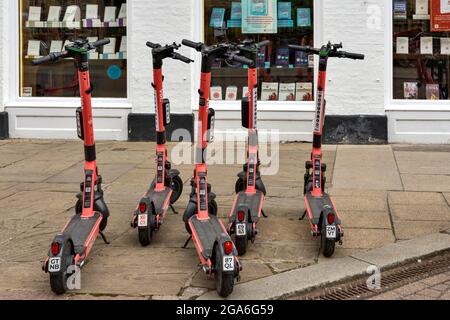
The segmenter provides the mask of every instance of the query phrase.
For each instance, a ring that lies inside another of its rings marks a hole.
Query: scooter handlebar
[[[357,60],[363,60],[365,59],[365,55],[363,54],[351,53],[343,51],[339,51],[336,56],[340,58],[345,58]]]
[[[230,58],[230,60],[246,65],[252,65],[253,63],[254,62],[250,59],[246,58],[242,56],[234,55],[233,54]]]
[[[36,66],[47,62],[53,62],[65,57],[67,55],[67,51],[63,51],[63,52],[50,53],[49,55],[33,60],[32,61],[32,65]]]
[[[101,47],[110,43],[111,42],[110,39],[101,39],[103,40],[99,40],[95,42],[91,43],[92,46],[96,48]]]
[[[147,47],[154,49],[161,47],[159,44],[157,44],[153,43],[149,41],[146,43]]]
[[[296,51],[302,51],[308,53],[314,54],[318,54],[320,53],[320,49],[318,49],[307,46],[289,45],[289,49]]]
[[[182,44],[189,47],[194,49],[198,51],[201,51],[204,45],[203,43],[199,42],[195,42],[185,39],[183,39],[182,42]]]
[[[260,48],[268,45],[272,42],[269,40],[265,40],[260,42],[258,44],[257,42],[257,47]]]
[[[183,62],[188,64],[192,62],[194,62],[194,60],[192,60],[189,58],[182,55],[178,53],[174,53],[172,57],[173,57],[173,59],[179,60]]]

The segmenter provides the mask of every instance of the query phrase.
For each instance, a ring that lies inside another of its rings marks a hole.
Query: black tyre
[[[61,267],[59,272],[55,273],[50,273],[50,283],[51,289],[54,293],[59,295],[64,294],[68,290],[67,285],[67,279],[72,274],[66,273],[69,266],[73,265],[73,247],[71,242],[67,240],[67,242],[62,250],[61,259]]]
[[[106,229],[108,222],[108,217],[103,214],[96,204],[95,202],[94,205],[94,211],[100,212],[102,215],[102,220],[100,224],[99,229],[100,231],[104,231]],[[78,199],[75,206],[75,214],[80,215],[82,212],[82,203],[81,199]]]
[[[147,227],[142,227],[138,228],[138,235],[139,241],[142,246],[149,246],[152,240],[153,232],[151,224],[152,217],[153,217],[155,213],[154,212],[153,206],[151,205],[148,210],[149,210],[148,215]]]
[[[190,218],[196,214],[198,210],[196,209],[198,208],[196,204],[194,202],[190,201],[183,215],[183,220],[185,223],[185,228],[188,233],[191,234],[189,223]]]
[[[172,194],[170,199],[170,203],[173,204],[178,200],[181,195],[183,191],[183,182],[179,176],[176,176],[172,178],[172,185],[171,183]]]
[[[321,250],[324,256],[328,258],[332,256],[334,254],[335,248],[335,243],[336,243],[335,239],[327,239],[326,236],[326,223],[324,222],[322,223],[321,240]]]
[[[223,273],[223,256],[220,249],[219,250],[219,245],[216,245],[215,250],[215,266],[216,270],[215,275],[215,284],[217,293],[222,297],[226,297],[230,295],[233,291],[234,285],[234,273]]]
[[[246,183],[242,178],[238,178],[235,184],[235,193],[237,194],[242,191],[245,190],[246,184]]]
[[[246,236],[235,236],[235,245],[239,256],[245,255],[248,245],[248,237]]]

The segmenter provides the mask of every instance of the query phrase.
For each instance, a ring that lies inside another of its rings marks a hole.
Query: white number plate
[[[224,256],[223,259],[223,271],[234,271],[234,257],[232,256]]]
[[[335,239],[336,237],[336,226],[327,226],[326,229],[326,238],[331,239]]]
[[[59,272],[61,269],[61,258],[59,257],[51,257],[50,259],[49,257],[48,267],[48,271],[51,272]]]
[[[148,218],[147,214],[140,214],[138,217],[138,227],[146,227],[148,224]]]
[[[245,236],[246,234],[246,224],[244,223],[240,223],[236,224],[236,235],[239,236]]]

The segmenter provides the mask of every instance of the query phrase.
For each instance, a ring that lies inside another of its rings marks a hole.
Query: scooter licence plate
[[[50,259],[49,257],[48,267],[48,271],[51,272],[59,272],[61,268],[61,258],[59,257],[51,257]]]
[[[245,236],[246,234],[246,224],[244,223],[240,223],[236,224],[236,235],[239,236]]]
[[[234,271],[234,256],[224,256],[223,259],[223,271]]]
[[[336,226],[327,226],[326,229],[326,238],[329,239],[335,239],[336,237]]]
[[[148,225],[148,221],[147,214],[140,214],[138,217],[138,227],[146,227]]]

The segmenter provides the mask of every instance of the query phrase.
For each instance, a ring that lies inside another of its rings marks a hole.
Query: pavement
[[[110,245],[98,240],[88,261],[82,270],[82,289],[56,298],[50,291],[47,275],[39,268],[53,237],[73,214],[76,194],[82,177],[83,149],[80,141],[5,140],[0,143],[0,299],[190,299],[202,296],[216,298],[213,282],[197,269],[198,259],[192,243],[185,249],[181,248],[187,237],[181,215],[188,201],[189,183],[193,170],[193,164],[177,165],[185,184],[185,192],[175,205],[179,215],[169,214],[160,232],[156,234],[150,247],[143,248],[139,244],[136,230],[129,228],[129,220],[142,194],[151,182],[154,170],[154,143],[102,142],[97,143],[99,169],[104,179],[105,195],[111,214],[106,232]],[[324,151],[327,164],[328,191],[333,195],[344,225],[345,237],[343,246],[338,246],[335,255],[330,260],[318,254],[319,243],[310,237],[309,222],[297,220],[305,209],[302,198],[304,163],[310,153],[310,144],[291,143],[280,145],[279,150],[274,149],[272,156],[278,153],[280,166],[277,175],[263,177],[268,193],[264,210],[270,217],[258,223],[259,235],[244,257],[240,258],[244,267],[240,282],[231,298],[238,298],[242,288],[253,285],[258,281],[265,281],[312,267],[328,266],[333,268],[337,261],[349,259],[358,261],[360,255],[369,254],[375,249],[436,235],[443,230],[450,229],[450,146],[417,146],[401,145],[361,146],[325,146]],[[241,164],[208,166],[208,179],[217,195],[220,217],[227,217],[234,199],[234,184]],[[426,244],[427,251],[442,250],[442,240]],[[178,151],[179,145],[171,144],[169,149]],[[344,268],[343,272],[351,276],[351,269]],[[354,270],[359,271],[366,262],[360,261],[362,265]]]

